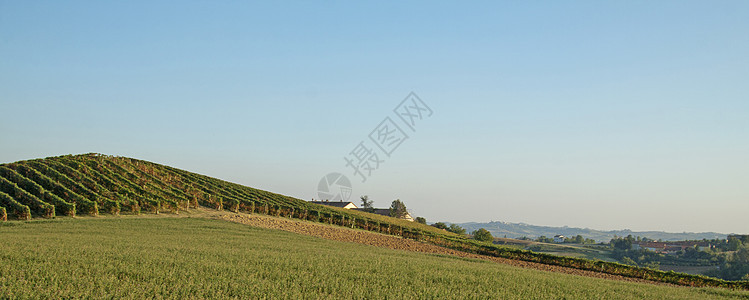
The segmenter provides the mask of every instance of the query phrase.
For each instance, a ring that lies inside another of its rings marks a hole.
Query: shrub
[[[29,178],[47,190],[50,191],[59,197],[75,204],[76,213],[88,214],[94,216],[98,215],[98,204],[74,192],[63,184],[73,184],[73,181],[56,171],[38,162],[34,162],[29,165],[23,164],[11,164],[10,166],[16,170],[20,174]]]
[[[29,207],[18,202],[9,195],[0,191],[0,205],[7,207],[11,211],[12,211],[16,218],[22,220],[29,220],[31,217],[31,213]]]
[[[445,223],[441,222],[438,222],[431,225],[432,226],[439,229],[447,230],[448,228],[448,227]]]
[[[107,199],[103,201],[96,201],[100,203],[101,203],[101,209],[113,215],[118,215],[121,210],[121,207],[119,202],[109,199]]]
[[[236,199],[227,199],[227,201],[225,201],[225,209],[235,213],[239,212],[240,205],[240,201]]]
[[[30,194],[36,197],[41,201],[55,206],[56,211],[64,215],[75,216],[75,204],[69,203],[55,195],[47,191],[41,186],[28,178],[21,175],[14,170],[4,166],[0,166],[0,175],[5,177],[8,180],[16,184],[16,185]]]
[[[493,237],[491,233],[487,230],[483,228],[481,228],[477,230],[472,232],[473,239],[484,242],[491,242],[493,241]]]
[[[456,224],[451,224],[447,230],[447,231],[455,233],[460,235],[464,235],[466,232],[467,231],[463,228]]]
[[[42,201],[19,187],[14,183],[8,180],[4,177],[0,177],[0,190],[11,196],[19,202],[27,206],[36,214],[46,218],[55,218],[55,211],[54,206]]]

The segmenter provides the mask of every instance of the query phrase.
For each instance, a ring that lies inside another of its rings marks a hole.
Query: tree
[[[426,219],[423,217],[418,217],[414,220],[418,223],[422,224],[426,224]]]
[[[658,270],[660,266],[660,262],[658,261],[648,261],[643,264],[642,267],[649,268],[654,270]]]
[[[447,230],[448,228],[448,227],[445,223],[441,222],[438,222],[431,225],[432,226],[439,229]]]
[[[726,248],[730,251],[734,251],[739,250],[742,244],[741,240],[740,240],[736,238],[731,238],[728,242],[728,247]]]
[[[576,237],[575,235],[574,242],[578,244],[582,244],[586,241],[585,240],[581,235],[577,235]]]
[[[638,266],[636,262],[630,258],[625,256],[621,260],[622,263],[627,265]]]
[[[734,253],[732,257],[732,261],[735,263],[741,263],[745,264],[749,263],[749,248],[745,247],[741,247],[738,251]]]
[[[399,218],[403,217],[407,215],[407,209],[405,205],[401,200],[397,199],[391,203],[390,212],[390,216],[392,217]]]
[[[615,238],[611,240],[610,245],[614,248],[620,250],[628,250],[630,249],[632,244],[632,240],[627,238]]]
[[[362,206],[363,210],[369,212],[373,212],[374,210],[373,205],[373,201],[369,199],[367,195],[364,195],[360,197],[360,198],[362,202]]]
[[[726,261],[721,264],[719,269],[712,270],[706,273],[709,276],[713,276],[728,280],[744,280],[749,279],[749,250],[745,247],[741,247],[736,252],[730,255]]]
[[[472,232],[473,239],[480,241],[487,242],[491,242],[493,241],[493,237],[491,233],[487,230],[483,228],[481,228],[477,230]]]
[[[458,225],[456,224],[452,224],[446,229],[450,232],[456,233],[457,234],[462,235],[466,233],[466,230]]]

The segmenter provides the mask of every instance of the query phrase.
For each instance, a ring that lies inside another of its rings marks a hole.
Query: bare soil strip
[[[263,215],[239,213],[233,213],[225,211],[213,211],[207,210],[194,216],[198,216],[229,221],[256,227],[281,230],[337,241],[350,242],[398,250],[456,256],[459,257],[481,259],[518,267],[597,278],[653,284],[665,285],[669,284],[641,279],[558,266],[473,254],[437,246],[395,236],[386,235],[372,232],[329,225],[300,220],[274,217]]]

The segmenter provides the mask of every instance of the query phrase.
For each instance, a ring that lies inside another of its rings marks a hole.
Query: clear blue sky
[[[304,199],[315,197],[319,179],[329,172],[342,172],[352,179],[354,198],[367,193],[379,207],[401,198],[414,213],[433,221],[504,221],[610,229],[745,232],[749,224],[749,1],[528,1],[371,3],[321,2],[171,1],[156,3],[152,1],[0,1],[0,163],[54,155],[96,152],[144,159]],[[365,183],[357,181],[342,159],[361,141],[413,90],[434,110]]]

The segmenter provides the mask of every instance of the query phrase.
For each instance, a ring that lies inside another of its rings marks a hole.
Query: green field
[[[188,212],[192,209],[203,207],[234,212],[253,213],[319,222],[403,237],[465,252],[623,276],[686,286],[703,287],[719,287],[749,290],[749,281],[726,281],[714,278],[642,268],[604,261],[595,253],[585,253],[580,257],[566,257],[517,249],[480,242],[424,224],[370,213],[315,204],[299,199],[257,189],[162,165],[136,159],[91,153],[80,155],[68,155],[0,164],[0,220],[22,220],[42,219],[53,220],[58,217],[132,215]]]
[[[611,261],[616,262],[615,258],[611,258],[611,250],[598,247],[587,247],[582,245],[558,244],[534,242],[523,248],[536,252],[564,256],[582,258],[593,260]]]
[[[391,250],[356,244],[331,241],[279,231],[261,229],[223,221],[194,218],[127,217],[14,221],[0,224],[0,298],[237,298],[241,299],[276,298],[391,298],[556,299],[628,299],[654,298],[659,299],[749,298],[749,292],[712,288],[672,287],[606,280],[517,268],[490,262]]]

